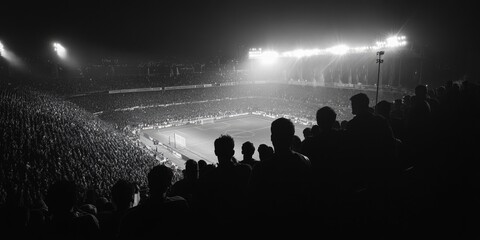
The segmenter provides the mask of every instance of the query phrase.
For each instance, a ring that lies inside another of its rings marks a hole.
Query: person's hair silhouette
[[[218,159],[219,165],[222,165],[227,164],[232,162],[232,157],[233,157],[235,153],[234,146],[234,142],[233,138],[229,135],[222,135],[214,141],[215,153]]]
[[[350,98],[352,110],[352,114],[356,115],[364,113],[369,111],[369,100],[368,96],[364,93],[357,93],[359,94],[354,95]]]

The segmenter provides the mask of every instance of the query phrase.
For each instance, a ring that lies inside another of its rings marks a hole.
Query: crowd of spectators
[[[54,179],[63,179],[76,180],[83,190],[94,189],[100,194],[105,194],[117,178],[128,176],[129,181],[144,185],[146,171],[158,161],[149,153],[138,146],[138,144],[126,138],[111,125],[98,119],[73,103],[59,99],[47,94],[33,90],[7,87],[3,86],[0,93],[0,125],[2,136],[0,142],[1,170],[0,179],[0,202],[5,203],[8,191],[15,191],[24,196],[26,202],[31,203],[36,202]]]
[[[372,237],[392,238],[404,234],[408,238],[420,230],[432,237],[446,233],[473,234],[478,222],[478,147],[480,104],[480,86],[471,82],[466,81],[457,83],[450,82],[435,90],[419,84],[414,94],[388,101],[382,101],[376,106],[371,105],[372,96],[358,91],[347,97],[353,116],[339,124],[337,108],[330,102],[318,105],[313,89],[311,94],[282,94],[282,88],[273,90],[272,96],[247,96],[232,97],[219,100],[202,98],[211,93],[199,93],[199,100],[193,92],[190,112],[194,115],[214,115],[221,111],[239,112],[256,108],[255,102],[261,102],[273,112],[278,100],[312,104],[311,112],[317,124],[305,131],[303,141],[294,145],[295,132],[292,122],[285,118],[278,118],[271,125],[271,151],[264,152],[257,163],[250,165],[233,158],[235,141],[228,135],[219,136],[214,145],[218,165],[206,165],[196,158],[184,172],[185,180],[182,188],[172,169],[156,163],[155,159],[108,124],[74,104],[39,92],[5,87],[0,92],[1,127],[2,131],[0,188],[2,199],[2,225],[18,235],[51,238],[123,238],[178,235],[181,228],[192,230],[193,236],[211,236],[210,228],[247,234],[253,229],[274,235],[286,233],[309,234],[345,233],[356,235],[367,233]],[[159,110],[155,122],[192,116],[182,115],[181,104]],[[281,111],[294,111],[295,105],[282,107]],[[222,92],[223,88],[211,88],[203,91]],[[135,190],[137,186],[146,186],[145,191]]]
[[[248,84],[250,85],[220,86],[201,88],[133,93],[103,94],[95,94],[71,98],[67,99],[92,112],[101,112],[99,117],[120,127],[145,125],[163,125],[173,121],[186,120],[202,117],[210,117],[221,116],[227,113],[241,113],[258,111],[273,115],[288,115],[311,120],[315,119],[315,109],[319,106],[330,105],[338,111],[338,120],[342,121],[352,118],[351,111],[347,98],[359,90],[354,89],[330,88],[326,87],[314,87],[280,84]],[[388,101],[401,98],[401,94],[393,92],[381,92],[379,98]],[[375,92],[366,91],[371,99],[375,99]]]

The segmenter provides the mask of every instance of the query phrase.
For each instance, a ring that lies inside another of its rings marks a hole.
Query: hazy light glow
[[[337,55],[365,53],[382,49],[391,48],[397,48],[407,45],[406,36],[391,36],[382,41],[378,41],[374,44],[376,45],[368,46],[350,47],[346,45],[342,44],[328,48],[324,49],[298,49],[284,52],[280,54],[277,53],[273,54],[272,51],[262,52],[262,48],[254,48],[250,49],[249,54],[249,59],[258,59],[265,60],[266,63],[271,62],[280,57],[289,58],[299,58],[315,56],[324,55]]]
[[[385,46],[388,47],[392,48],[394,47],[398,47],[402,46],[406,44],[405,37],[406,36],[397,37],[399,36],[392,36],[388,38],[387,38],[385,42]]]
[[[260,48],[251,48],[249,51],[249,58],[251,59],[255,59],[259,60],[262,64],[267,64],[265,65],[273,64],[280,56],[280,54],[278,52],[269,50],[264,51]]]
[[[263,51],[260,57],[261,58],[259,58],[262,64],[269,65],[275,63],[279,56],[279,54],[277,52],[273,51],[265,51],[264,53]]]
[[[298,50],[289,51],[282,53],[282,56],[285,57],[292,57],[297,58],[308,57],[312,56],[319,55],[323,54],[323,50],[319,49],[296,49]]]
[[[53,43],[54,50],[60,58],[65,59],[67,55],[67,52],[65,48],[59,43],[55,42],[56,43]]]
[[[256,59],[260,58],[262,53],[262,49],[260,48],[251,48],[249,51],[249,58],[252,59]]]
[[[6,53],[5,52],[4,46],[0,41],[0,55],[1,57],[5,57]]]
[[[23,67],[23,64],[21,60],[13,53],[5,48],[5,46],[0,41],[0,57],[2,57],[7,60],[8,63],[12,66],[20,68]]]
[[[350,49],[348,46],[344,45],[339,45],[329,48],[327,48],[326,51],[334,55],[343,55],[347,53]]]

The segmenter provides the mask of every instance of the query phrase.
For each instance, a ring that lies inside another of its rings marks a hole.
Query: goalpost
[[[173,146],[176,148],[186,148],[186,141],[185,137],[182,136],[176,133],[173,133],[173,136],[169,136],[169,144],[171,145],[173,142]]]
[[[203,118],[205,119],[200,119],[200,124],[203,124],[214,123],[214,118]]]

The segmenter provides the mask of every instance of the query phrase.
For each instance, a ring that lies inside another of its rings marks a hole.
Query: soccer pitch
[[[214,141],[222,134],[227,134],[233,137],[235,144],[235,158],[240,161],[244,158],[241,152],[241,147],[244,142],[249,141],[253,143],[256,149],[253,157],[258,160],[258,146],[263,143],[273,147],[270,138],[270,128],[271,122],[276,119],[255,115],[249,115],[245,116],[235,117],[217,120],[213,123],[209,123],[200,125],[188,125],[159,129],[153,129],[143,130],[142,134],[146,132],[149,136],[163,144],[171,147],[177,152],[197,161],[203,159],[211,163],[217,163],[217,158],[214,152]],[[174,135],[179,135],[186,139],[186,148],[178,146],[175,149],[174,139]],[[295,134],[303,140],[303,130],[306,126],[295,123]]]

